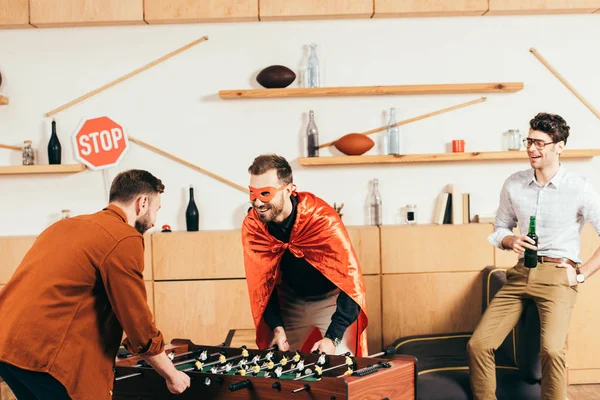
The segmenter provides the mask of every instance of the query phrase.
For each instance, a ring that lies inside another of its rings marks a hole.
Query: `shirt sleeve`
[[[517,219],[512,202],[508,188],[510,179],[507,179],[502,188],[500,195],[500,201],[495,220],[494,231],[488,238],[489,242],[496,247],[505,250],[502,244],[502,240],[506,237],[514,234],[513,230],[517,225]]]
[[[593,187],[590,182],[586,180],[584,188],[584,203],[582,212],[585,222],[591,223],[595,230],[600,236],[600,197]]]
[[[155,355],[164,351],[164,339],[162,333],[157,329],[152,320],[152,314],[147,304],[147,296],[143,277],[144,261],[143,238],[133,236],[121,240],[110,253],[100,267],[100,272],[108,298],[115,314],[127,336],[123,343],[126,349],[134,354]]]
[[[274,288],[272,292],[271,296],[263,314],[264,321],[269,327],[272,330],[279,326],[285,327],[281,315],[277,288]]]
[[[344,292],[341,290],[337,300],[337,305],[336,310],[332,316],[330,324],[325,335],[325,337],[342,339],[347,328],[357,319],[360,312],[360,307],[355,301]]]

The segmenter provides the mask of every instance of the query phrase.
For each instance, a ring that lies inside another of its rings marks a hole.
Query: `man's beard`
[[[139,218],[135,221],[135,229],[142,235],[151,228],[153,224],[151,223],[149,213],[146,213],[145,215]]]
[[[276,218],[283,210],[283,200],[280,205],[270,203],[266,204],[263,204],[259,207],[254,207],[261,222],[266,223],[270,222]],[[268,211],[263,214],[259,212],[258,213],[259,209],[267,209]]]

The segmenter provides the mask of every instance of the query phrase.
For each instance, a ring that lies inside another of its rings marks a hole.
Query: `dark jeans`
[[[18,400],[71,400],[66,390],[62,384],[50,375],[46,373],[30,371],[18,368],[9,364],[0,362],[0,375],[8,385]]]

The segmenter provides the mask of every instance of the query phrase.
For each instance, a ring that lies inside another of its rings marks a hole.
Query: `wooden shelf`
[[[492,83],[442,84],[412,85],[382,86],[331,87],[311,88],[256,89],[244,90],[224,90],[218,92],[221,99],[259,98],[305,97],[350,96],[395,95],[440,94],[464,94],[483,93],[516,92],[522,90],[524,86],[522,82],[494,82]]]
[[[308,166],[344,165],[363,164],[385,164],[408,163],[454,162],[459,161],[478,161],[501,160],[524,160],[528,158],[526,151],[502,151],[498,152],[476,152],[454,153],[424,154],[411,154],[402,156],[386,155],[337,156],[325,157],[310,157],[298,159],[299,165]],[[561,154],[561,159],[589,158],[600,155],[600,149],[590,149],[588,150],[566,150]]]
[[[7,105],[9,104],[9,100],[8,97],[2,96],[0,94],[0,105]]]
[[[52,165],[12,166],[0,166],[0,175],[9,175],[32,174],[50,174],[73,173],[81,172],[86,168],[84,164],[61,164],[57,165]]]

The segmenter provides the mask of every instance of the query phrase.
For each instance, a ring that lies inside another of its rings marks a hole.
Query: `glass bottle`
[[[306,74],[305,79],[306,83],[306,87],[311,88],[316,87],[320,87],[320,73],[319,62],[317,57],[316,50],[317,45],[314,43],[310,43],[310,52],[307,64]]]
[[[508,150],[520,150],[521,146],[521,135],[519,129],[515,130],[511,129],[508,132]]]
[[[61,164],[61,145],[57,135],[56,128],[56,122],[54,118],[52,121],[52,132],[51,137],[48,144],[48,156],[49,164]]]
[[[410,204],[406,206],[405,216],[405,220],[406,224],[416,224],[417,218],[417,206],[414,204]]]
[[[372,189],[369,202],[370,208],[370,224],[379,226],[382,225],[382,201],[381,196],[379,192],[379,184],[378,179],[373,179],[372,185]]]
[[[309,120],[306,133],[307,137],[307,153],[308,157],[319,157],[319,146],[318,129],[315,122],[314,118],[314,114],[313,110],[309,110]]]
[[[194,190],[191,184],[190,186],[189,191],[189,200],[188,205],[186,211],[186,225],[187,231],[199,231],[199,212],[194,200]]]
[[[393,154],[397,155],[402,154],[401,138],[400,133],[400,128],[395,124],[397,123],[396,119],[395,108],[390,108],[390,118],[388,124],[387,132],[388,154]]]
[[[34,165],[34,151],[32,147],[32,143],[30,140],[26,140],[22,149],[22,164],[25,165]]]
[[[531,250],[526,248],[524,254],[524,265],[529,268],[535,268],[537,265],[537,250]],[[536,248],[538,243],[538,237],[536,234],[536,217],[531,215],[530,220],[529,228],[527,236],[534,240]]]

